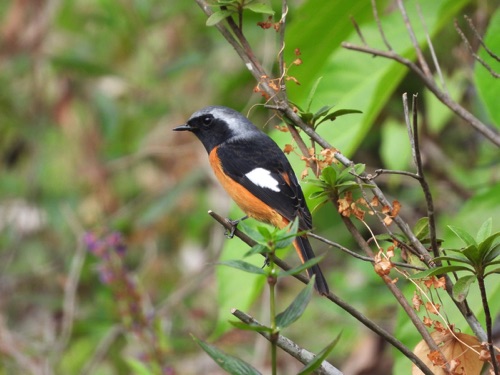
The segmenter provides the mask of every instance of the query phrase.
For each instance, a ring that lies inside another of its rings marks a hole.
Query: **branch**
[[[372,257],[364,256],[352,251],[337,243],[329,240],[312,232],[308,232],[307,235],[333,247],[334,247],[348,254],[353,257],[363,261],[373,263],[375,262]],[[405,263],[397,262],[393,262],[394,265],[404,268],[416,269],[422,271],[427,269],[422,267]]]
[[[363,324],[368,328],[380,336],[392,345],[413,362],[425,375],[433,375],[432,371],[410,350],[396,338],[380,326],[373,322],[352,306],[331,292],[325,297],[347,312],[353,317]],[[234,230],[234,235],[251,247],[255,246],[256,242],[247,235],[236,228],[234,226],[228,219],[225,218],[212,211],[207,212],[227,230]],[[273,257],[273,262],[281,268],[286,271],[292,268],[287,263],[276,257]],[[308,284],[309,280],[308,278],[301,274],[294,274],[293,277],[305,284]]]
[[[427,208],[428,225],[432,251],[433,251],[434,257],[438,257],[440,255],[437,241],[434,205],[432,195],[424,173],[419,143],[418,130],[417,96],[413,94],[412,101],[412,108],[413,120],[411,123],[409,116],[409,111],[407,98],[407,94],[403,93],[403,104],[405,117],[405,121],[407,128],[412,150],[414,162],[417,172],[418,180],[424,193],[425,200]]]
[[[432,75],[418,43],[417,39],[410,21],[408,16],[404,5],[403,0],[396,0],[405,25],[407,29],[408,35],[409,35],[418,59],[424,75],[429,79],[432,79]]]
[[[215,26],[234,48],[241,58],[250,72],[256,79],[260,87],[275,104],[275,108],[290,120],[293,124],[301,129],[315,142],[324,148],[334,149],[329,143],[315,132],[311,127],[304,123],[287,101],[285,93],[277,92],[270,85],[271,79],[266,73],[255,56],[250,46],[232,19],[227,19],[233,33],[227,29],[222,21]],[[367,47],[358,47],[348,43],[343,43],[344,47],[393,59],[413,68],[416,73],[436,96],[441,101],[461,117],[467,121],[488,139],[500,146],[500,135],[493,131],[456,103],[447,95],[439,90],[432,80],[427,78],[418,67],[410,61],[394,53],[381,51]],[[350,306],[346,304],[331,293],[328,298],[348,312],[368,327],[376,332],[401,351],[419,366],[423,364],[425,373],[431,373],[427,367],[396,339],[379,327],[375,325]],[[416,237],[409,226],[398,214],[393,220],[407,238],[424,263],[431,267],[435,265],[427,250]],[[464,315],[473,329],[478,329],[476,334],[479,338],[486,337],[483,330],[481,335],[481,327],[475,316],[471,312],[465,304],[456,304]],[[373,183],[372,193],[378,198],[380,203],[392,209],[392,205],[377,185]],[[333,156],[346,167],[352,167],[354,163],[338,151]],[[212,13],[205,0],[195,0],[208,16]],[[225,220],[222,217],[220,223],[229,229],[233,227],[228,223],[222,224]],[[301,276],[297,278],[303,282],[307,282],[307,278]],[[277,259],[276,263],[281,267]]]
[[[440,350],[423,323],[409,304],[405,297],[396,285],[392,281],[390,278],[384,275],[385,276],[381,276],[386,285],[404,310],[421,336],[432,351],[440,352]],[[366,254],[370,256],[373,254],[372,250],[366,241],[356,227],[348,217],[342,216],[342,220],[353,238]],[[442,355],[441,353],[442,358],[446,358]]]
[[[276,341],[276,345],[305,365],[314,360],[316,355],[301,347],[291,340],[280,334]],[[252,317],[237,309],[233,309],[231,313],[243,322],[252,326],[265,327]],[[318,374],[329,375],[342,375],[342,372],[326,361],[323,361],[321,366],[314,372]],[[265,331],[256,331],[258,333],[269,341],[271,341],[271,334]]]
[[[436,97],[439,100],[457,115],[463,119],[488,140],[494,144],[500,147],[500,134],[483,123],[463,107],[457,103],[446,93],[440,90],[432,79],[428,78],[416,64],[392,51],[383,51],[375,48],[364,46],[358,46],[347,42],[343,42],[342,46],[347,49],[382,57],[396,61],[401,64],[406,66],[408,69],[417,74],[424,84]]]
[[[456,19],[455,18],[454,25],[457,32],[460,36],[463,42],[475,60],[479,62],[494,78],[500,78],[500,74],[496,72],[491,68],[489,64],[484,61],[480,56],[476,54],[474,50],[463,32],[460,28]],[[476,34],[480,42],[483,47],[487,51],[489,55],[498,60],[498,56],[497,56],[487,48],[482,39],[479,35],[476,29],[474,28],[471,20],[465,16],[469,23],[469,24]]]
[[[468,22],[469,26],[474,33],[476,37],[479,41],[481,45],[491,57],[500,62],[500,56],[497,55],[490,50],[484,42],[483,39],[475,27],[471,19],[466,15],[464,15],[464,17]]]

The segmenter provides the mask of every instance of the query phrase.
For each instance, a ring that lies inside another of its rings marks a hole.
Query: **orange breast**
[[[280,214],[254,195],[241,185],[224,173],[219,159],[217,153],[217,146],[209,153],[209,160],[216,176],[222,186],[235,202],[245,213],[247,215],[260,221],[271,224],[282,229],[287,224]]]

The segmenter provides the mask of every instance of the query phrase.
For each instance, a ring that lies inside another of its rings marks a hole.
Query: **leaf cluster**
[[[313,184],[321,188],[321,190],[313,193],[310,196],[311,199],[316,199],[321,198],[323,199],[320,204],[326,203],[330,199],[338,197],[346,192],[359,190],[362,188],[372,188],[373,185],[363,183],[359,184],[354,177],[364,172],[365,168],[365,164],[357,164],[351,167],[347,168],[334,164],[332,164],[322,170],[321,174],[318,179],[308,180]]]
[[[355,109],[340,109],[333,111],[334,106],[332,105],[323,106],[318,110],[316,112],[312,112],[311,108],[314,97],[322,77],[319,77],[314,84],[312,88],[309,93],[307,101],[307,105],[305,110],[295,103],[292,103],[297,110],[297,113],[302,120],[303,121],[314,129],[316,129],[322,123],[326,121],[334,121],[338,117],[349,114],[362,113],[362,111]]]
[[[478,231],[475,238],[464,229],[454,226],[448,226],[451,231],[463,242],[465,246],[459,249],[446,249],[452,254],[446,254],[435,258],[435,261],[444,262],[448,263],[413,275],[413,278],[421,278],[449,273],[462,271],[467,273],[467,275],[459,277],[453,288],[453,297],[458,301],[464,301],[468,294],[471,284],[479,279],[483,280],[487,276],[500,273],[500,259],[497,258],[500,254],[500,242],[496,240],[500,237],[500,231],[492,234],[492,219],[490,218],[484,222]],[[495,268],[487,270],[487,267],[497,266]]]
[[[277,250],[285,249],[291,245],[296,236],[305,234],[298,231],[298,219],[296,219],[283,229],[274,228],[273,230],[266,226],[260,225],[255,229],[247,225],[243,221],[239,224],[244,232],[258,243],[250,249],[243,257],[248,257],[255,254],[261,254],[267,258]],[[228,260],[218,264],[229,266],[247,272],[260,275],[269,275],[269,270],[258,267],[248,262],[241,260]],[[320,256],[309,260],[287,271],[282,270],[278,271],[278,277],[294,275],[301,273],[315,264],[319,263],[324,257]]]

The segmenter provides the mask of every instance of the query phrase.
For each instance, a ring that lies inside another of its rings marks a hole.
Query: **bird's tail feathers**
[[[297,236],[293,244],[300,258],[303,263],[315,257],[315,255],[309,242],[306,236]],[[329,288],[325,278],[318,264],[316,264],[306,270],[309,276],[316,275],[315,284],[315,288],[321,295],[325,295],[329,294]]]

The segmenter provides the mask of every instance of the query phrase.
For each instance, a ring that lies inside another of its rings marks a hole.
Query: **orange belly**
[[[235,202],[248,216],[260,221],[271,224],[277,227],[282,228],[287,225],[287,220],[282,217],[279,213],[263,202],[238,183],[224,173],[219,159],[217,153],[217,146],[209,153],[209,160],[217,178],[222,186]]]

